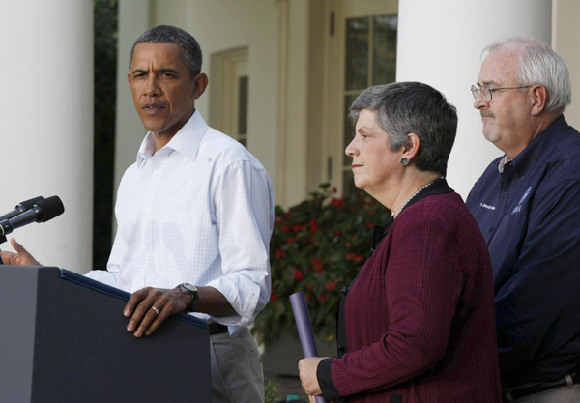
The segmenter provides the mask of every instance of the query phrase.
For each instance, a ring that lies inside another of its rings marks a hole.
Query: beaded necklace
[[[438,178],[434,180],[425,185],[415,192],[403,205],[397,214],[397,216],[401,213],[404,208],[408,205],[410,201],[414,198],[422,191],[427,188],[435,182],[442,178]],[[391,216],[394,218],[395,216],[393,212],[391,212]]]

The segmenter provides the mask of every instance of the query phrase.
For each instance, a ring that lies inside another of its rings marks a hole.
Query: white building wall
[[[115,144],[114,195],[114,202],[116,199],[117,189],[123,174],[130,164],[135,161],[138,148],[145,134],[143,127],[134,108],[129,88],[128,78],[129,66],[129,54],[132,44],[139,35],[149,28],[149,7],[145,6],[149,1],[124,1],[120,0],[118,6],[118,23],[119,37],[117,55],[117,76]],[[113,236],[116,231],[116,222],[113,222]]]
[[[287,15],[287,29],[285,38],[288,54],[280,61],[285,63],[286,77],[274,77],[278,80],[284,81],[285,91],[278,99],[280,112],[286,115],[275,117],[282,120],[278,127],[280,131],[275,138],[285,143],[278,150],[278,155],[282,161],[275,161],[276,176],[272,176],[276,181],[276,203],[286,207],[298,204],[304,200],[306,196],[308,159],[307,150],[307,137],[320,135],[320,133],[308,133],[308,70],[309,66],[308,61],[309,34],[308,17],[309,9],[307,0],[285,0],[280,2],[281,7],[286,7]],[[275,175],[273,170],[270,175]],[[279,35],[276,28],[276,36]]]

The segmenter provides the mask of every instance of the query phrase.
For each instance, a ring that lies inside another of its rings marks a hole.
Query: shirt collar
[[[504,155],[504,157],[500,159],[499,163],[498,164],[498,170],[500,174],[504,172],[505,167],[508,162],[509,162],[508,159],[507,155]]]
[[[512,165],[515,171],[520,177],[524,177],[529,168],[537,159],[537,155],[543,151],[549,143],[559,140],[553,138],[563,131],[568,127],[564,115],[562,114],[545,129],[541,132],[515,157],[511,160],[507,160],[507,155],[500,159],[498,166],[498,170],[500,174],[504,172],[505,166],[509,163]]]
[[[208,127],[207,123],[196,109],[188,121],[171,139],[158,153],[164,152],[169,153],[173,151],[177,152],[193,160],[196,157],[200,142]],[[153,157],[155,150],[155,140],[153,132],[149,131],[144,138],[138,151],[136,159],[137,165],[141,166],[146,159]]]

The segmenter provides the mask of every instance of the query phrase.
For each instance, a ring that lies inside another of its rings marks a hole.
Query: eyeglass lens
[[[480,93],[481,93],[482,100],[485,102],[489,102],[491,99],[491,93],[486,85],[482,85],[481,87],[473,85],[472,84],[471,89],[471,90],[474,100],[477,100],[479,92]]]

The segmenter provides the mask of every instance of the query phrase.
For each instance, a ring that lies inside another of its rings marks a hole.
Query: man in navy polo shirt
[[[572,96],[566,64],[550,47],[532,40],[513,38],[507,41],[488,45],[485,49],[477,85],[472,87],[475,108],[480,111],[484,136],[505,154],[491,163],[476,183],[467,200],[467,205],[477,221],[488,246],[493,263],[500,371],[505,401],[528,402],[580,402],[580,387],[577,383],[580,353],[580,133],[566,123],[563,113]]]

